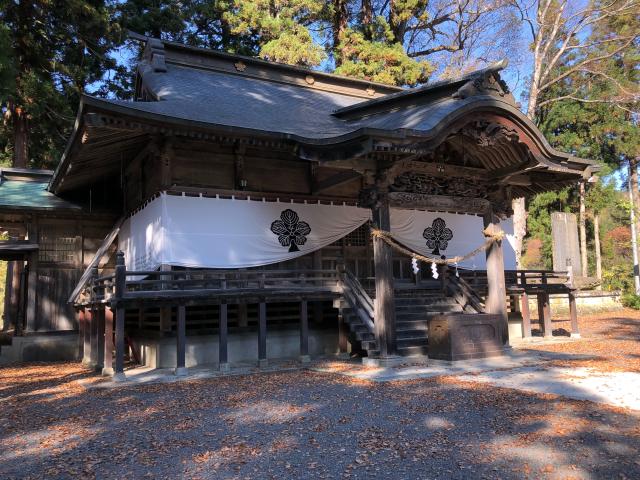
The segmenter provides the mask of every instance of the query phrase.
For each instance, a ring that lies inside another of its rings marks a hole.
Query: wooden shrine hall
[[[571,272],[516,271],[510,200],[564,187],[592,176],[594,163],[554,150],[535,126],[520,112],[500,75],[503,62],[450,80],[407,89],[148,38],[144,55],[139,63],[132,102],[83,96],[72,135],[56,172],[3,172],[0,187],[0,225],[14,234],[0,246],[19,272],[28,272],[15,288],[18,307],[4,323],[22,335],[58,337],[65,331],[86,364],[122,379],[126,361],[184,372],[187,366],[210,364],[225,371],[230,365],[257,362],[263,367],[270,359],[349,354],[390,362],[399,356],[422,355],[449,360],[499,355],[509,346],[509,335],[532,336],[529,297],[538,299],[541,334],[552,335],[549,295],[569,295],[574,335],[579,331]],[[31,189],[40,197],[23,194]]]

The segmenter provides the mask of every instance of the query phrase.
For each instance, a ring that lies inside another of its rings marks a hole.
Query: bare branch
[[[580,62],[554,78],[543,85],[539,86],[539,91],[541,92],[547,89],[554,84],[567,77],[583,69],[588,65],[599,62],[599,61],[608,59],[616,55],[629,46],[636,37],[630,39],[622,45],[613,51],[607,54],[585,60]]]

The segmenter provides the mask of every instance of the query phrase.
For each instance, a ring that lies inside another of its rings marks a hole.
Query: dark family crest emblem
[[[290,209],[286,209],[281,214],[279,220],[275,220],[271,225],[271,231],[278,236],[278,240],[283,247],[289,247],[289,252],[295,252],[299,251],[298,246],[304,245],[307,239],[306,236],[311,232],[311,228],[307,222],[300,221],[297,213]]]
[[[451,229],[446,226],[446,222],[441,218],[437,218],[432,222],[432,226],[425,229],[422,236],[427,240],[426,244],[428,248],[433,249],[431,254],[440,255],[440,250],[446,250],[448,246],[448,242],[453,238],[453,233]]]

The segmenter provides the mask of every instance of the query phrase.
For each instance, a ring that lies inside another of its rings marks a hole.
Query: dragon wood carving
[[[519,136],[516,130],[497,123],[484,120],[477,120],[466,125],[457,133],[474,140],[477,145],[481,147],[488,147],[493,146],[502,141],[515,142],[519,142]]]

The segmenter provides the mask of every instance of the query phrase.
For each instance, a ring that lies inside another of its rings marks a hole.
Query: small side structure
[[[155,367],[172,367],[179,375],[192,365],[211,364],[224,371],[233,363],[267,364],[273,358],[298,358],[304,362],[319,355],[352,353],[392,362],[397,356],[429,354],[428,321],[436,316],[487,313],[498,319],[492,335],[506,349],[510,322],[521,322],[524,336],[531,334],[527,296],[539,298],[545,334],[551,334],[548,294],[556,291],[572,296],[565,272],[516,272],[510,240],[511,199],[557,188],[591,177],[594,163],[554,150],[530,121],[520,112],[499,73],[505,64],[496,64],[449,81],[405,89],[148,38],[146,51],[139,65],[133,102],[82,97],[76,125],[60,164],[42,192],[61,204],[47,210],[70,236],[53,235],[56,252],[73,237],[73,267],[55,295],[46,288],[46,276],[39,273],[33,284],[42,291],[33,314],[33,325],[47,325],[77,315],[53,330],[79,331],[79,351],[85,363],[110,375],[122,375],[125,359]],[[38,229],[38,273],[43,269],[45,222],[31,205],[16,216],[3,210],[0,220]]]

